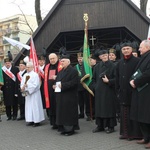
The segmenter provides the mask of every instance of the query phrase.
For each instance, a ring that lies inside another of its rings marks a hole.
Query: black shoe
[[[104,131],[104,128],[98,127],[97,127],[91,131],[94,133]]]
[[[84,118],[84,117],[85,116],[80,114],[78,117],[79,119]]]
[[[13,116],[12,120],[17,120],[17,117],[15,116]]]
[[[86,121],[91,121],[91,120],[90,116],[87,116]]]
[[[62,133],[62,134],[66,136],[70,136],[74,134],[76,132],[73,131],[68,132]]]
[[[108,128],[106,131],[107,134],[114,132],[114,128]]]
[[[128,138],[122,135],[118,138],[121,140],[126,139]]]
[[[130,141],[134,140],[134,138],[127,138],[128,141]]]
[[[30,122],[25,125],[27,126],[31,126],[35,124],[32,122]]]
[[[53,125],[52,128],[53,130],[58,129],[58,126],[57,125]]]
[[[40,126],[40,123],[35,123],[34,122],[33,127],[37,127]]]
[[[11,117],[9,117],[8,116],[7,121],[11,120]]]
[[[18,120],[16,121],[25,120],[25,117],[20,117],[16,119]]]

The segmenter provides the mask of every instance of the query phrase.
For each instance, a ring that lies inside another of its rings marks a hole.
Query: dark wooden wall
[[[36,47],[37,47],[37,51],[39,51],[44,47],[49,47],[53,40],[57,37],[59,33],[67,31],[73,31],[82,30],[84,29],[84,25],[83,14],[88,12],[89,16],[89,29],[109,28],[114,27],[125,27],[137,36],[141,40],[146,38],[149,24],[148,23],[130,4],[125,1],[127,0],[72,0],[61,0],[63,1],[58,1],[58,4],[56,8],[45,18],[44,23],[39,29],[34,39]]]
[[[36,48],[38,54],[45,46],[45,48],[50,47],[51,44],[56,38],[60,33],[64,32],[79,31],[84,30],[84,24],[83,15],[84,13],[88,13],[89,17],[89,29],[100,29],[121,27],[125,27],[141,40],[147,38],[147,34],[149,25],[149,21],[132,2],[129,2],[129,0],[58,0],[56,4],[43,21],[39,27],[36,31],[33,36]]]

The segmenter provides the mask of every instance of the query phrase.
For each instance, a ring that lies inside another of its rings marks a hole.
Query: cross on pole
[[[95,36],[91,35],[93,36],[89,39],[92,41],[92,46],[94,46],[94,41],[97,39],[93,37]]]

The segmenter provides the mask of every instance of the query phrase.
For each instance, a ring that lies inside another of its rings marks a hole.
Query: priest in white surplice
[[[42,121],[46,118],[44,118],[44,113],[42,103],[40,89],[40,82],[39,75],[35,72],[33,70],[33,64],[32,62],[28,62],[26,65],[27,72],[23,77],[22,81],[21,82],[21,87],[22,91],[25,96],[25,119],[27,123],[27,125],[39,126],[41,121]]]

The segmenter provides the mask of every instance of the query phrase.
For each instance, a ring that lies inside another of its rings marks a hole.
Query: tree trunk
[[[35,10],[36,18],[38,26],[40,25],[38,24],[40,24],[42,20],[41,13],[40,4],[40,0],[35,0]]]
[[[142,11],[146,14],[146,9],[148,0],[140,0],[140,7]]]

